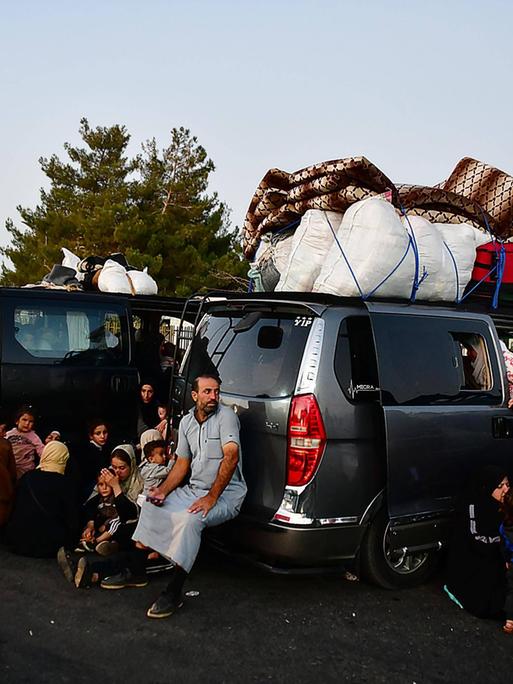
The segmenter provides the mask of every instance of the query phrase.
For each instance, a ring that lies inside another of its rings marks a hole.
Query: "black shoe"
[[[167,593],[162,593],[156,601],[150,607],[147,612],[147,616],[150,618],[165,618],[170,616],[183,606],[183,601],[180,595],[177,597]]]
[[[64,547],[60,547],[57,554],[57,560],[58,564],[64,575],[67,581],[71,583],[73,582],[76,569],[70,553]]]
[[[87,587],[91,585],[92,573],[90,566],[86,557],[81,557],[78,562],[77,569],[74,576],[74,583],[77,588],[83,588]]]
[[[148,582],[147,578],[144,576],[135,576],[127,568],[119,573],[110,577],[106,577],[101,581],[100,586],[105,589],[119,589],[136,587],[138,588],[147,586]]]

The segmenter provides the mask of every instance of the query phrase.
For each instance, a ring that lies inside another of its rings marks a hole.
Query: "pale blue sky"
[[[364,154],[395,181],[431,184],[444,179],[462,156],[474,156],[513,174],[512,100],[513,46],[513,3],[505,1],[368,1],[352,2],[320,0],[232,1],[92,0],[82,3],[54,0],[3,0],[0,6],[0,62],[2,107],[0,137],[0,245],[6,242],[5,219],[10,216],[20,225],[15,205],[35,206],[44,180],[37,158],[57,153],[64,158],[63,142],[77,143],[80,117],[87,116],[91,125],[125,124],[132,136],[131,151],[137,152],[141,142],[153,135],[163,147],[173,126],[188,126],[206,148],[217,167],[211,186],[232,209],[232,223],[241,225],[249,201],[263,174],[272,166],[291,171],[322,160]]]

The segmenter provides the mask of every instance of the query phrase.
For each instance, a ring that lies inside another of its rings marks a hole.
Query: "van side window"
[[[486,345],[484,339],[479,335],[463,334],[453,333],[453,337],[460,355],[462,375],[461,390],[479,390],[486,391],[490,390],[492,386],[489,360]]]
[[[379,388],[376,361],[372,331],[369,318],[364,316],[355,316],[344,319],[340,326],[335,353],[334,364],[335,375],[339,384],[345,395],[350,401],[359,402],[379,399]]]
[[[51,358],[54,363],[59,360],[64,364],[79,364],[108,365],[125,362],[127,354],[126,335],[126,323],[122,322],[123,313],[91,305],[66,306],[60,303],[47,303],[34,305],[16,305],[12,311],[13,328],[4,329],[4,338],[5,360],[12,362],[36,363]],[[9,331],[13,333],[12,338]]]
[[[491,338],[486,322],[475,319],[447,318],[432,316],[381,314],[372,314],[372,323],[376,340],[380,383],[383,405],[480,405],[500,404],[502,400],[501,374],[495,357],[488,348]]]

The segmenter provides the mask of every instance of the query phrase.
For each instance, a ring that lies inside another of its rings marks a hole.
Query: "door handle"
[[[492,419],[492,431],[493,437],[498,439],[509,438],[513,438],[513,417],[501,416],[493,416]]]
[[[119,376],[112,376],[111,379],[111,388],[113,392],[119,392],[121,388],[122,380],[123,379]]]

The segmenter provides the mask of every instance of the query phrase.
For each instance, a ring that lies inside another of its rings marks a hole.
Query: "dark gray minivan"
[[[455,498],[472,469],[486,462],[513,465],[513,415],[507,407],[508,385],[499,339],[513,343],[513,315],[491,316],[477,308],[393,302],[372,302],[304,293],[266,293],[234,297],[209,304],[183,368],[189,377],[217,370],[222,380],[222,403],[232,407],[241,420],[242,460],[249,491],[240,516],[234,522],[211,531],[210,542],[232,553],[240,554],[275,571],[302,571],[356,565],[368,579],[384,587],[411,586],[426,579],[437,561],[437,552],[446,541]]]

